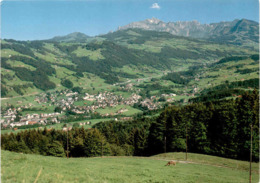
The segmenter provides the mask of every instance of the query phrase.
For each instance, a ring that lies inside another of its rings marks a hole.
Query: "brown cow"
[[[164,166],[167,166],[174,165],[175,167],[176,163],[175,161],[170,161]]]

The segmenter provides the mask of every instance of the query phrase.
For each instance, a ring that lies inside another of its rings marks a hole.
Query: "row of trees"
[[[184,78],[184,76],[179,73],[181,72],[171,72],[173,73],[168,73],[166,76],[162,77],[162,79],[167,80],[169,80],[175,83],[184,85],[189,83],[190,79]]]
[[[11,133],[1,135],[2,149],[19,152],[30,153],[35,153],[45,155],[64,156],[67,149],[70,157],[89,157],[105,155],[131,155],[146,156],[166,152],[185,151],[186,147],[186,137],[189,152],[203,153],[225,157],[247,160],[249,159],[250,145],[250,126],[253,125],[253,160],[258,161],[259,147],[258,120],[259,122],[259,96],[256,90],[254,92],[242,94],[244,95],[236,100],[232,100],[204,103],[196,103],[183,106],[174,106],[166,108],[158,117],[150,118],[140,118],[133,121],[122,122],[118,121],[111,121],[99,123],[94,125],[93,129],[75,128],[68,132],[68,148],[67,145],[67,132],[59,130],[35,130],[23,131],[16,134]]]
[[[259,71],[259,68],[253,68],[251,69],[239,69],[234,73],[246,74],[254,72]]]

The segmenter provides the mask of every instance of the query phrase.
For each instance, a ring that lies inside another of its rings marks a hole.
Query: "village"
[[[61,123],[61,119],[64,121],[66,118],[66,114],[71,114],[75,116],[83,116],[86,120],[90,118],[91,114],[95,114],[102,118],[113,117],[117,120],[117,119],[124,120],[129,120],[133,118],[123,114],[129,110],[125,107],[120,108],[113,112],[98,114],[97,109],[112,109],[118,106],[138,106],[144,109],[149,110],[155,110],[163,107],[162,101],[161,103],[160,98],[167,98],[164,102],[170,102],[174,101],[175,94],[163,94],[159,96],[152,96],[149,98],[144,98],[136,93],[132,93],[130,97],[124,98],[121,94],[117,94],[108,91],[100,92],[96,94],[90,94],[88,93],[80,94],[67,89],[62,91],[57,91],[50,93],[42,93],[34,97],[34,102],[23,105],[22,101],[17,101],[17,107],[11,106],[1,111],[1,125],[2,129],[26,126],[27,125],[46,125],[50,124]],[[39,106],[43,107],[41,109],[55,108],[53,112],[47,113],[43,110],[39,112]],[[83,105],[78,105],[80,103]],[[120,116],[120,118],[116,117]]]

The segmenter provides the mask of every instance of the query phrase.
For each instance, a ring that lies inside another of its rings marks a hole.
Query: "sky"
[[[102,34],[117,30],[118,26],[122,26],[132,22],[139,21],[154,17],[166,22],[185,21],[197,20],[201,23],[215,23],[223,21],[231,21],[235,19],[240,19],[245,18],[259,22],[259,0],[76,0],[72,1],[66,0],[22,0],[18,1],[12,0],[1,0],[1,39],[34,40],[48,39],[57,36],[65,35],[74,32],[81,32],[91,36]]]

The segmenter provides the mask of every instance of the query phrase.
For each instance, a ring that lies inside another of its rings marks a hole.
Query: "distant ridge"
[[[47,40],[49,41],[64,42],[84,42],[89,38],[91,37],[89,36],[88,36],[83,33],[78,32],[74,32],[64,36],[56,36],[51,39]]]
[[[223,42],[237,44],[241,45],[246,43],[251,42],[258,43],[259,31],[259,23],[251,20],[243,19],[240,20],[236,19],[232,21],[228,22],[223,22],[207,24],[202,24],[196,20],[190,21],[165,22],[164,22],[156,18],[152,18],[148,19],[142,21],[134,22],[124,26],[119,27],[118,30],[123,30],[131,28],[137,28],[147,30],[159,31],[168,32],[174,35],[205,39],[212,40],[218,42]]]

